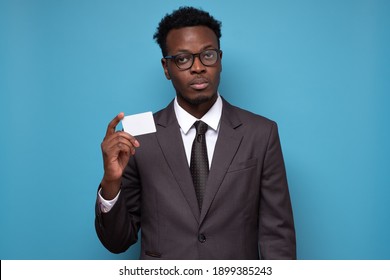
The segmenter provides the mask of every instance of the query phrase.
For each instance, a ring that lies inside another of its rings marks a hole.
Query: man
[[[141,259],[296,259],[294,226],[285,170],[276,123],[265,118],[232,106],[219,95],[218,90],[222,68],[222,52],[220,48],[221,24],[206,12],[190,7],[182,7],[162,19],[154,36],[161,48],[163,55],[162,64],[166,78],[172,81],[177,97],[164,109],[153,115],[158,132],[134,137],[122,131],[115,131],[115,127],[124,117],[123,112],[116,116],[108,126],[106,135],[101,145],[104,163],[104,174],[97,199],[95,227],[100,240],[109,251],[116,253],[124,252],[137,241],[138,232],[141,227]]]

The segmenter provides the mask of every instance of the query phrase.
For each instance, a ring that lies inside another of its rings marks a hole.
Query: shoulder
[[[236,106],[232,105],[225,100],[224,99],[223,108],[223,119],[228,121],[234,124],[242,126],[248,129],[253,129],[258,130],[259,128],[266,129],[271,129],[277,126],[276,122],[266,117],[247,110],[241,108]]]
[[[253,150],[262,151],[271,144],[279,143],[279,138],[278,127],[275,121],[263,116],[232,105],[226,102],[223,108],[223,116],[221,120],[224,124],[223,127],[230,127],[239,135],[243,136],[243,140],[244,146],[249,147]]]
[[[164,126],[162,127],[168,126],[174,123],[177,123],[177,121],[174,110],[174,103],[173,99],[166,107],[157,112],[153,114],[156,125],[159,125]]]

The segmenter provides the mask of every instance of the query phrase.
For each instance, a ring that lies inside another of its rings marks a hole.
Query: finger
[[[134,154],[137,147],[133,144],[132,140],[133,140],[131,136],[125,133],[121,135],[120,136],[118,132],[116,134],[111,137],[107,138],[102,144],[102,149],[103,153],[112,155],[116,156],[120,152],[131,152],[131,154]]]
[[[120,137],[122,137],[132,143],[133,146],[137,148],[141,145],[140,144],[136,138],[128,133],[123,131],[116,131],[115,133],[109,136],[104,139],[104,142],[109,142],[114,141]]]
[[[140,145],[140,144],[136,138],[130,134],[126,132],[122,131],[123,132],[118,132],[118,133],[120,136],[125,138],[129,140],[134,146],[135,147],[139,147]]]
[[[118,143],[117,146],[118,150],[118,154],[123,153],[134,155],[136,150],[137,149],[133,146],[129,146],[125,143]]]
[[[124,113],[122,112],[121,112],[110,122],[107,128],[106,135],[107,136],[111,135],[115,133],[115,129],[118,124],[124,117]]]

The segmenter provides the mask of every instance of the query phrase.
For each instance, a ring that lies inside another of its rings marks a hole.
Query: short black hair
[[[160,47],[163,54],[163,56],[167,55],[166,43],[166,39],[169,32],[173,29],[177,29],[185,27],[198,26],[205,26],[209,28],[214,32],[217,37],[218,41],[218,47],[220,47],[221,27],[222,23],[216,19],[207,12],[193,7],[183,6],[185,7],[180,7],[176,10],[175,10],[170,14],[166,14],[164,18],[162,18],[159,24],[153,37],[156,41]]]

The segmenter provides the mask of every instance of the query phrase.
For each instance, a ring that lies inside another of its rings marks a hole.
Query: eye
[[[176,63],[181,64],[185,64],[189,62],[192,58],[192,55],[188,54],[180,54],[182,55],[177,55],[175,59]]]
[[[212,60],[215,59],[216,53],[214,50],[207,50],[205,51],[204,51],[202,55],[204,59],[208,60]]]

